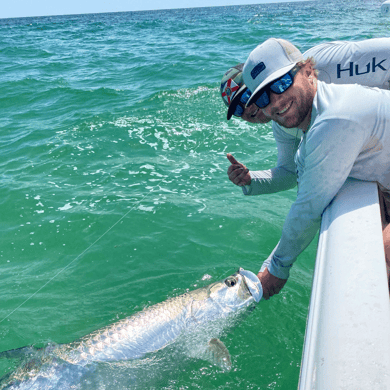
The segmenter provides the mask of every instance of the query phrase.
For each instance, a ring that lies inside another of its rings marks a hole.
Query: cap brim
[[[231,102],[228,109],[227,116],[227,120],[230,120],[235,111],[236,108],[239,102],[241,97],[246,90],[247,88],[245,84],[243,84],[237,92]]]
[[[259,97],[259,93],[265,86],[273,81],[289,72],[296,64],[297,63],[293,63],[276,71],[266,78],[256,89],[252,94],[247,103],[246,102],[246,107],[248,107],[254,103],[258,98]]]

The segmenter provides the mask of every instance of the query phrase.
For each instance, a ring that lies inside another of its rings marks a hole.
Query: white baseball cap
[[[243,76],[244,82],[252,94],[246,105],[249,106],[257,100],[259,91],[268,84],[287,73],[299,62],[304,60],[302,53],[291,43],[283,39],[270,38],[255,48],[250,54],[243,67]]]

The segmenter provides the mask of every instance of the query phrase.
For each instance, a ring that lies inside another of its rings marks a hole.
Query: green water
[[[259,197],[244,197],[240,189],[229,182],[226,173],[229,164],[225,156],[228,151],[252,169],[264,169],[275,165],[277,156],[270,125],[250,125],[239,120],[226,121],[226,110],[219,96],[219,81],[228,67],[242,61],[261,40],[274,36],[291,40],[303,51],[321,42],[339,39],[363,39],[388,35],[389,20],[380,15],[380,1],[351,1],[347,4],[312,2],[129,13],[0,20],[0,104],[2,115],[0,139],[1,215],[0,351],[31,345],[42,346],[49,342],[66,343],[160,301],[227,276],[240,266],[256,273],[278,241],[286,214],[295,197],[295,190]],[[150,388],[183,389],[293,389],[297,388],[316,247],[315,241],[300,257],[284,290],[269,301],[260,303],[245,321],[221,337],[232,356],[233,369],[226,374],[202,360],[188,359],[176,371],[161,365],[159,378],[151,380]],[[8,372],[17,362],[0,358],[0,375]],[[122,375],[115,365],[109,375]]]

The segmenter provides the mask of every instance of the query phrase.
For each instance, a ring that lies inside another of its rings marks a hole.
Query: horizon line
[[[113,14],[125,13],[136,12],[165,11],[176,10],[185,10],[190,9],[226,7],[248,6],[253,5],[271,4],[286,3],[292,3],[314,1],[319,1],[317,0],[272,0],[269,2],[264,2],[244,4],[218,5],[212,6],[182,7],[165,8],[149,9],[140,10],[120,11],[111,11],[93,12],[61,14],[36,15],[30,16],[18,16],[0,17],[0,20],[15,19],[41,18],[49,17],[75,16],[90,15]]]

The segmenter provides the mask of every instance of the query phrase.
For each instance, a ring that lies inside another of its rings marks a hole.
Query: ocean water
[[[1,109],[0,158],[1,218],[0,253],[1,274],[0,293],[0,351],[31,345],[42,346],[48,343],[67,343],[150,305],[227,276],[240,267],[256,272],[279,240],[285,216],[296,195],[296,190],[258,197],[247,197],[227,179],[227,151],[252,169],[264,169],[275,165],[277,156],[270,125],[252,125],[236,119],[226,122],[226,109],[219,95],[219,82],[228,68],[244,60],[257,43],[274,36],[290,40],[303,51],[319,43],[334,40],[356,40],[388,36],[390,20],[380,14],[381,0],[352,0],[347,2],[318,1],[140,12],[11,19],[0,20],[0,105]],[[144,388],[169,389],[297,389],[316,250],[315,240],[299,258],[283,291],[268,301],[262,301],[246,320],[221,337],[230,352],[234,368],[229,372],[224,372],[204,361],[197,359],[158,365],[143,372]],[[116,389],[133,388],[125,381],[120,365],[113,365],[94,387]],[[0,359],[0,376],[10,371],[16,364],[14,360]]]

